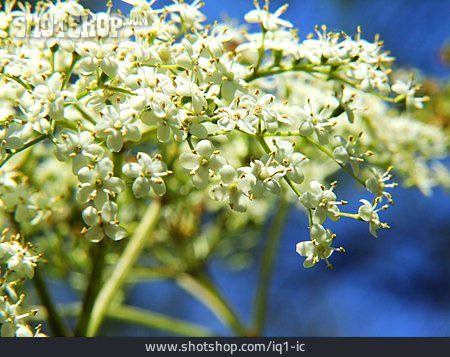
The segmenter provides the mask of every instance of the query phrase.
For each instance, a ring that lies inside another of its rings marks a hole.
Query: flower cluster
[[[46,336],[40,332],[40,326],[33,332],[27,323],[27,319],[36,314],[36,310],[27,311],[22,310],[21,305],[25,299],[25,294],[18,295],[16,290],[18,286],[22,284],[25,279],[32,279],[34,275],[34,271],[36,264],[40,257],[34,253],[32,247],[29,243],[24,245],[21,235],[8,235],[6,229],[2,234],[0,242],[0,324],[0,336],[5,337],[10,337],[14,336],[21,337],[41,337]]]
[[[115,241],[125,238],[133,228],[132,215],[126,207],[138,207],[139,203],[130,203],[130,196],[145,202],[166,195],[165,204],[182,192],[190,192],[193,202],[200,196],[205,208],[213,212],[217,206],[209,198],[235,211],[251,213],[268,202],[287,196],[306,210],[310,220],[310,239],[297,245],[298,254],[306,257],[305,267],[311,267],[320,260],[327,261],[333,250],[344,251],[331,246],[337,237],[325,226],[328,219],[335,220],[343,217],[367,222],[373,235],[389,225],[380,221],[378,214],[392,203],[390,170],[406,183],[428,191],[435,185],[444,184],[446,174],[435,175],[431,167],[448,152],[445,135],[438,127],[416,121],[411,113],[400,113],[403,107],[421,107],[427,98],[416,97],[417,85],[412,81],[392,80],[392,58],[377,38],[373,43],[362,39],[360,30],[352,37],[346,34],[329,32],[325,26],[316,28],[316,34],[300,41],[290,22],[282,18],[286,5],[271,13],[268,4],[258,5],[244,17],[248,23],[261,25],[256,32],[246,32],[218,23],[207,25],[198,0],[191,4],[176,0],[172,5],[157,9],[152,1],[126,1],[132,5],[131,14],[145,15],[149,25],[124,28],[117,38],[100,36],[97,40],[64,36],[64,29],[52,39],[23,38],[20,43],[9,40],[16,35],[11,13],[25,15],[33,13],[29,7],[4,8],[0,43],[0,124],[0,166],[2,170],[0,196],[3,210],[14,217],[15,221],[34,226],[80,212],[85,226],[80,233],[94,243],[107,237]],[[336,183],[326,184],[330,175],[340,169],[373,196],[372,203],[366,199],[356,214],[340,211],[346,200],[337,198]],[[33,163],[53,165],[51,151],[59,162],[53,171],[70,169],[71,176],[59,185],[28,183]],[[49,3],[39,9],[41,16],[50,16],[57,6],[58,17],[90,12],[74,0]],[[58,200],[74,209],[59,217],[53,207]]]

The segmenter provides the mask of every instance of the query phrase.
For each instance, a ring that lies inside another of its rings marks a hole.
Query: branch
[[[130,239],[126,247],[114,269],[104,284],[96,298],[86,333],[87,336],[94,336],[98,331],[110,306],[112,299],[116,293],[120,290],[121,286],[130,270],[137,260],[142,249],[150,238],[152,233],[156,227],[160,215],[161,207],[161,202],[156,198],[148,208],[141,220],[133,235]]]
[[[266,320],[268,297],[270,290],[272,273],[281,236],[285,220],[289,211],[289,202],[282,196],[280,203],[269,232],[267,241],[264,250],[261,265],[258,285],[255,299],[254,312],[254,329],[253,333],[257,336],[261,335]]]
[[[238,317],[216,288],[209,282],[203,279],[203,281],[191,275],[183,273],[179,275],[176,279],[177,284],[206,306],[223,322],[227,325],[239,336],[246,336],[247,332],[245,327]]]
[[[41,302],[47,313],[47,320],[52,333],[56,337],[61,337],[68,336],[68,332],[66,327],[63,321],[60,317],[53,300],[48,290],[46,283],[44,279],[41,275],[41,268],[36,268],[34,276],[32,280],[34,286]]]
[[[186,321],[177,319],[158,313],[130,306],[120,305],[122,306],[115,306],[107,312],[107,317],[139,325],[150,328],[169,332],[176,335],[194,337],[206,337],[213,336],[213,332],[202,326]]]
[[[37,138],[32,140],[24,145],[24,146],[9,153],[0,165],[0,168],[4,166],[14,155],[25,150],[42,141],[49,137],[47,136],[49,135],[42,135]]]

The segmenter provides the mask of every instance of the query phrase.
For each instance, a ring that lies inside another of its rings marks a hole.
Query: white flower
[[[276,149],[275,153],[274,158],[283,168],[285,172],[287,177],[294,182],[298,184],[302,183],[304,179],[304,175],[303,171],[301,167],[306,161],[307,163],[307,158],[303,154],[294,151],[294,146],[292,142],[282,140],[275,142]]]
[[[21,182],[20,184],[14,187],[10,187],[7,191],[3,193],[2,198],[3,203],[5,207],[9,210],[14,210],[14,220],[18,222],[30,222],[36,217],[37,211],[37,207],[33,201],[33,197],[32,193],[29,188],[25,183]]]
[[[327,144],[329,139],[328,138],[330,129],[335,125],[335,121],[331,120],[330,119],[333,109],[331,105],[327,104],[320,108],[317,104],[313,104],[309,98],[308,98],[307,102],[303,108],[299,108],[300,119],[302,119],[302,122],[299,128],[300,134],[306,136],[310,136],[315,132],[318,138],[320,143]]]
[[[255,119],[249,122],[258,123],[261,127],[261,129],[266,129],[270,132],[275,132],[279,127],[280,123],[288,124],[292,124],[294,122],[287,117],[279,114],[274,105],[275,96],[269,94],[265,94],[261,96],[255,97],[249,95],[245,95],[241,97],[241,101],[240,106],[245,109],[250,109],[249,115],[250,113]]]
[[[64,119],[64,103],[73,103],[77,101],[73,93],[69,91],[62,90],[62,86],[64,78],[63,74],[56,72],[49,77],[44,83],[36,86],[33,91],[33,96],[43,104],[47,105],[48,109],[48,113],[52,119],[56,120],[60,120]]]
[[[100,113],[102,119],[95,125],[96,132],[96,136],[102,138],[106,137],[106,143],[109,149],[114,152],[118,152],[122,150],[124,139],[127,139],[133,141],[138,141],[141,137],[141,132],[138,126],[134,123],[136,120],[136,113],[133,109],[126,107],[120,107],[117,109],[111,105],[107,105]]]
[[[148,109],[141,114],[141,118],[142,122],[150,126],[157,125],[157,136],[159,141],[166,142],[170,140],[171,132],[180,130],[180,124],[177,118],[178,110],[170,98],[170,97],[163,93],[156,92],[151,94],[148,99],[149,104]]]
[[[278,18],[287,10],[287,4],[277,9],[274,13],[270,13],[267,5],[261,9],[258,3],[259,2],[255,2],[256,9],[249,11],[245,16],[245,20],[249,23],[260,23],[265,30],[272,31],[277,30],[280,26],[290,28],[292,27],[292,24],[288,21]]]
[[[176,94],[182,97],[186,97],[191,99],[192,108],[195,112],[200,114],[207,106],[207,102],[205,94],[192,80],[186,79],[182,77],[176,77]]]
[[[337,221],[339,218],[339,210],[337,206],[339,204],[344,204],[348,202],[344,201],[337,201],[336,196],[333,192],[334,185],[332,184],[330,189],[327,189],[317,181],[311,181],[310,185],[311,191],[304,192],[299,199],[302,204],[308,209],[314,209],[312,218],[314,223],[322,224],[326,221],[327,216],[334,221]]]
[[[184,153],[180,155],[180,162],[182,167],[189,170],[192,177],[193,184],[198,188],[203,188],[207,186],[209,181],[209,177],[214,175],[222,167],[227,163],[226,159],[220,156],[218,151],[215,151],[212,143],[208,140],[202,140],[197,143],[195,150],[190,153]]]
[[[77,198],[81,203],[86,203],[92,200],[97,208],[101,208],[109,199],[109,196],[113,197],[125,189],[125,183],[119,178],[113,176],[113,163],[109,158],[105,158],[97,162],[94,167],[90,165],[80,169],[77,174],[80,181],[79,188],[77,194]]]
[[[379,69],[371,64],[361,62],[359,63],[352,64],[351,69],[347,73],[351,79],[352,77],[360,82],[361,89],[367,91],[373,89],[378,90],[383,93],[388,93],[390,90],[389,80],[387,75],[385,71]]]
[[[273,157],[271,155],[267,155],[259,160],[254,160],[250,163],[250,167],[245,167],[241,168],[242,171],[253,175],[256,179],[255,185],[252,188],[250,192],[253,197],[257,198],[263,196],[267,192],[271,192],[272,194],[279,195],[281,192],[281,186],[279,182],[280,178],[285,175],[284,167],[276,166],[272,166]]]
[[[347,140],[340,136],[336,136],[336,140],[341,144],[333,150],[333,156],[337,162],[344,164],[350,163],[353,171],[356,175],[359,171],[359,164],[364,163],[364,155],[369,156],[373,153],[369,151],[365,153],[361,153],[359,142],[362,132],[355,138],[354,136],[349,136]]]
[[[0,129],[0,159],[3,160],[7,153],[7,151],[19,149],[19,148],[23,147],[24,143],[21,136],[22,136],[21,132],[22,128],[18,123],[12,123]]]
[[[49,107],[44,100],[37,100],[34,96],[27,92],[20,99],[19,109],[23,113],[26,123],[24,123],[24,131],[30,128],[41,134],[48,134],[51,130],[51,125],[48,119],[48,114]],[[58,108],[61,109],[62,107]]]
[[[81,131],[77,132],[69,131],[65,131],[61,135],[62,144],[59,144],[55,150],[55,155],[58,160],[63,161],[70,159],[72,159],[72,171],[75,175],[83,167],[100,160],[104,154],[104,150],[98,145],[94,143],[94,134],[88,131]]]
[[[311,240],[307,241],[299,242],[296,247],[297,253],[306,258],[303,264],[304,268],[309,268],[317,264],[321,260],[325,260],[328,268],[332,268],[331,264],[329,263],[328,259],[335,250],[343,251],[342,247],[338,249],[331,247],[336,235],[332,233],[329,229],[325,229],[322,225],[318,224],[313,224],[310,230]]]
[[[23,301],[25,296],[22,294],[17,301],[13,304],[9,302],[6,296],[0,298],[0,323],[1,327],[0,332],[0,336],[5,337],[33,337],[33,335],[25,321],[32,316],[36,315],[36,309],[29,312],[23,312],[20,306]]]
[[[171,15],[172,20],[179,23],[183,24],[188,27],[194,27],[199,29],[203,28],[200,23],[206,20],[206,16],[199,10],[203,5],[203,1],[202,3],[201,0],[196,0],[190,4],[183,2],[185,1],[175,0],[173,4],[165,7],[166,11],[168,11]]]
[[[119,225],[119,221],[117,220],[118,208],[116,202],[108,201],[103,204],[100,211],[92,206],[87,207],[82,214],[83,221],[90,227],[88,229],[84,228],[82,231],[86,238],[93,242],[98,242],[102,240],[105,235],[115,241],[120,240],[127,236],[127,231]]]
[[[138,163],[128,163],[123,166],[123,173],[127,176],[135,179],[132,186],[133,193],[138,198],[147,196],[152,188],[156,195],[160,196],[164,195],[166,191],[166,187],[162,177],[167,175],[170,173],[167,169],[166,163],[162,162],[160,157],[158,154],[153,160],[147,153],[139,152],[137,156]]]
[[[12,240],[12,241],[0,243],[0,258],[5,259],[8,270],[17,274],[21,277],[25,277],[29,279],[32,279],[34,275],[34,270],[36,263],[40,256],[34,254],[30,251],[28,246],[23,247],[18,241]]]
[[[252,116],[250,109],[241,105],[241,99],[238,95],[232,102],[229,106],[219,107],[216,111],[217,123],[220,128],[226,131],[231,131],[237,126],[241,130],[247,133],[254,134],[256,133],[257,119],[253,114]]]
[[[372,235],[377,238],[377,230],[381,228],[390,228],[388,224],[380,221],[378,214],[379,211],[387,209],[389,206],[385,205],[380,208],[376,209],[376,207],[379,201],[375,199],[375,203],[373,205],[368,201],[364,199],[359,200],[363,205],[359,207],[358,212],[359,217],[363,220],[369,223],[369,230]]]
[[[416,85],[412,79],[407,82],[401,80],[397,80],[392,86],[393,91],[401,96],[403,96],[407,106],[414,107],[418,109],[422,109],[424,104],[422,104],[430,98],[426,97],[415,97],[416,91],[420,86]]]
[[[369,192],[373,193],[377,196],[384,196],[391,204],[393,203],[392,196],[386,189],[390,188],[394,188],[399,185],[396,183],[387,183],[387,181],[391,180],[393,175],[389,174],[393,167],[390,167],[383,173],[376,169],[372,169],[371,171],[374,177],[369,178],[365,182],[366,187]]]
[[[211,198],[217,201],[227,201],[231,209],[240,212],[246,211],[250,199],[249,192],[255,184],[256,180],[252,174],[244,173],[240,174],[230,165],[224,165],[219,171],[222,182],[218,185],[212,187],[209,194]]]
[[[100,67],[103,72],[110,77],[113,77],[117,74],[119,66],[118,62],[115,57],[117,46],[116,44],[108,43],[98,43],[91,41],[86,41],[77,44],[77,51],[81,56],[82,58],[79,62],[79,70],[81,74],[87,76],[93,74]]]

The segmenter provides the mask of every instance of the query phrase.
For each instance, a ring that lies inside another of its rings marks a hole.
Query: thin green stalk
[[[118,262],[99,292],[96,298],[86,333],[87,336],[94,336],[98,331],[105,317],[114,296],[120,289],[127,275],[137,260],[144,246],[150,239],[159,219],[161,210],[161,204],[160,200],[155,199],[148,208],[141,220],[133,235],[130,239],[124,251],[120,257]]]
[[[255,300],[253,317],[254,325],[253,335],[260,336],[263,332],[267,314],[268,297],[269,295],[271,283],[271,279],[280,240],[287,215],[289,211],[289,202],[282,196],[280,203],[269,232],[267,241],[264,248],[260,270],[259,279]]]
[[[94,125],[95,125],[97,124],[96,120],[85,111],[79,104],[75,103],[74,105],[73,103],[74,108],[82,115],[82,117]]]
[[[91,259],[93,263],[91,272],[85,294],[79,319],[75,331],[75,336],[84,336],[86,333],[94,306],[95,300],[101,287],[105,262],[105,258],[107,250],[107,237],[94,246],[92,250]]]
[[[201,279],[185,273],[182,273],[176,279],[176,283],[181,287],[206,306],[224,323],[228,326],[239,336],[246,336],[247,334],[246,328],[232,309],[212,283],[205,278]]]
[[[41,268],[36,268],[34,276],[32,280],[34,286],[41,302],[45,309],[47,313],[47,321],[53,336],[57,337],[61,337],[68,336],[69,334],[68,330],[60,316],[55,304],[48,290],[46,283],[44,279],[41,275]]]
[[[301,137],[309,143],[315,146],[321,151],[332,159],[345,171],[358,182],[364,187],[365,187],[365,182],[354,174],[353,171],[343,164],[337,161],[334,157],[331,151],[330,151],[326,148],[313,140],[306,136],[300,135]]]
[[[177,319],[158,313],[130,306],[120,305],[122,306],[115,306],[107,312],[107,317],[118,320],[135,324],[154,329],[165,331],[176,335],[194,337],[208,337],[214,335],[212,331],[202,326],[190,322]]]
[[[68,85],[70,81],[70,79],[74,69],[77,62],[80,57],[81,56],[76,53],[78,52],[73,52],[72,55],[72,62],[69,68],[65,74],[65,78],[63,84],[62,82],[61,90],[65,89]]]
[[[6,158],[5,158],[2,163],[1,161],[0,168],[4,166],[14,155],[27,149],[40,142],[44,140],[49,137],[46,135],[42,135],[37,138],[27,143],[22,147],[11,152],[7,154]]]
[[[6,78],[13,80],[19,84],[28,91],[31,92],[33,89],[33,87],[25,82],[20,78],[16,76],[14,76],[4,73],[0,73],[2,75]]]
[[[317,74],[323,75],[327,75],[329,79],[333,79],[339,81],[348,85],[352,87],[372,94],[388,102],[394,103],[398,103],[402,99],[401,96],[393,97],[386,96],[381,93],[373,91],[369,91],[361,88],[359,85],[344,77],[340,76],[336,73],[336,69],[331,69],[330,65],[316,65],[309,64],[305,65],[298,65],[286,68],[285,67],[277,68],[271,68],[257,72],[255,71],[244,79],[248,82],[250,82],[257,79],[274,75],[279,74],[291,72],[303,72],[308,73],[312,75]]]
[[[354,214],[342,212],[339,212],[339,216],[344,217],[351,218],[357,220],[362,220],[362,218],[358,215],[360,214]]]

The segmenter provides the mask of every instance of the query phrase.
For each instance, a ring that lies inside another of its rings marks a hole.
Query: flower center
[[[267,179],[269,176],[269,175],[266,170],[263,170],[258,176],[259,179],[263,181]]]
[[[117,129],[121,129],[122,127],[122,122],[120,120],[116,120],[114,123],[114,128]]]
[[[151,177],[152,175],[152,171],[150,169],[146,169],[144,172],[144,175],[147,177]]]
[[[205,158],[202,158],[200,162],[200,165],[203,166],[208,166],[209,164],[209,160]]]
[[[229,184],[228,188],[230,192],[236,192],[238,191],[238,187],[237,183],[234,183],[230,185]]]

